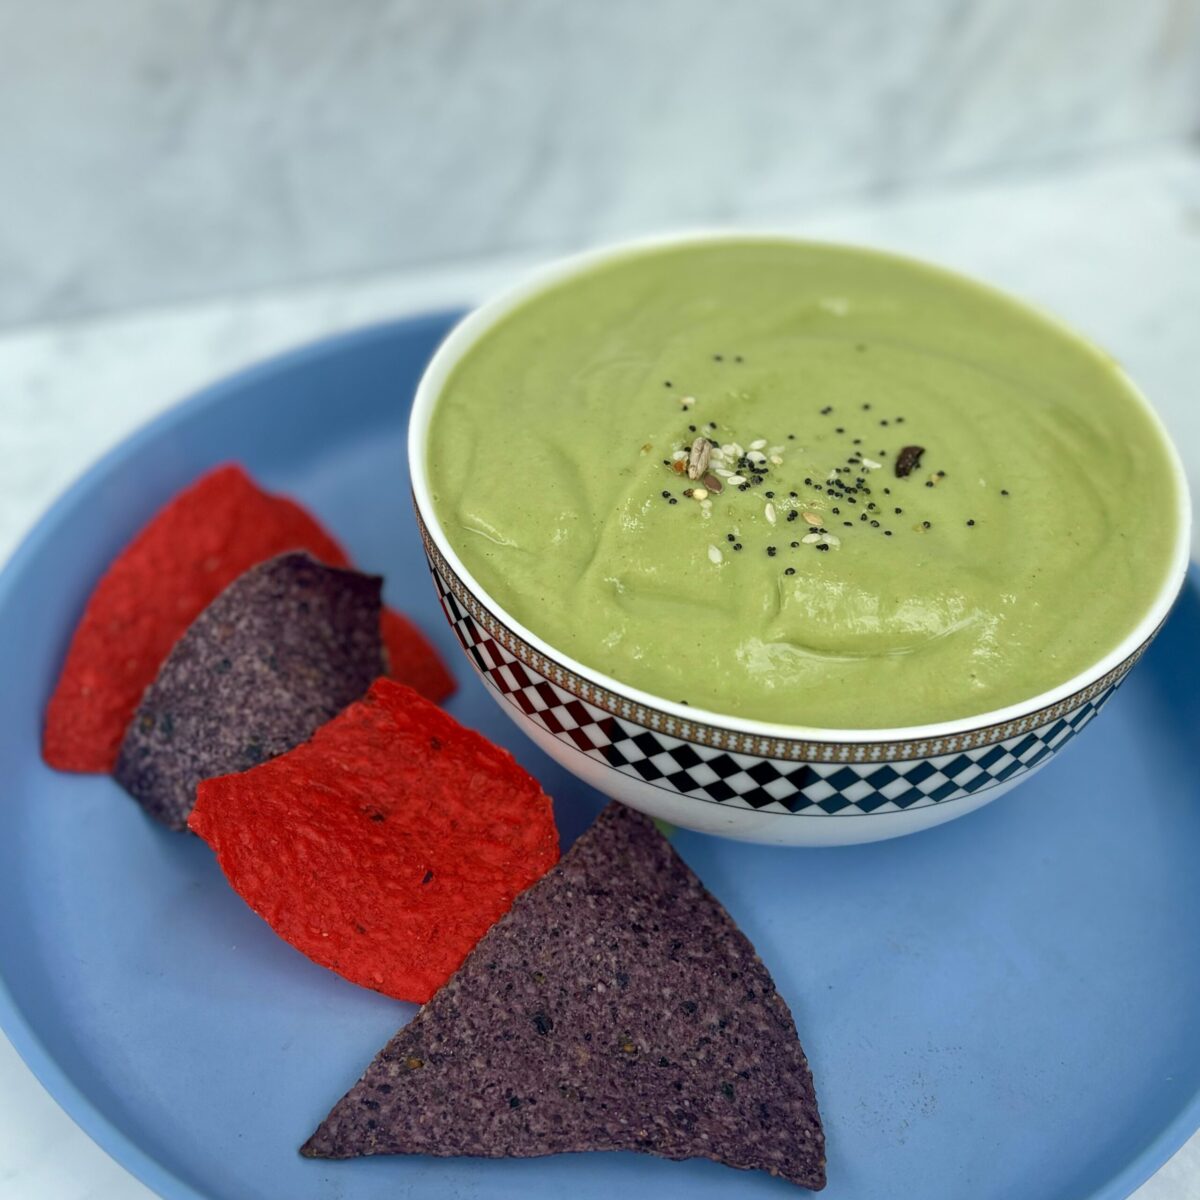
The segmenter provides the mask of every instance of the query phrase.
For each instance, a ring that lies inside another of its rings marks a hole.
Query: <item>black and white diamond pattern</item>
[[[436,570],[432,570],[441,603],[462,645],[490,687],[558,739],[625,774],[659,788],[712,803],[807,816],[892,812],[943,803],[974,795],[1034,769],[1079,732],[1093,719],[1119,685],[1120,680],[1058,719],[995,744],[900,762],[793,762],[734,752],[689,742],[608,713],[584,701],[517,660],[466,611]]]

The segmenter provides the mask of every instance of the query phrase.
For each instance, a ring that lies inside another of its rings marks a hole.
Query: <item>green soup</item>
[[[963,279],[886,255],[833,246],[730,239],[630,254],[542,291],[487,331],[453,370],[431,416],[427,470],[438,520],[464,564],[497,603],[545,641],[591,668],[663,698],[740,717],[832,729],[914,725],[975,714],[1027,699],[1068,679],[1117,645],[1134,627],[1169,572],[1178,519],[1173,464],[1152,420],[1112,361],[1035,313]]]

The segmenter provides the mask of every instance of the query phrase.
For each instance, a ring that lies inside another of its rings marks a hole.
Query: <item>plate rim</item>
[[[171,403],[104,451],[39,514],[0,569],[0,610],[19,584],[32,558],[54,537],[76,507],[113,469],[154,438],[222,400],[257,377],[293,367],[376,340],[440,328],[445,335],[462,316],[464,309],[451,306],[417,311],[311,339],[231,370]],[[122,1130],[102,1108],[82,1091],[34,1030],[0,970],[0,1029],[27,1068],[53,1101],[112,1160],[164,1200],[212,1200],[159,1161]],[[1169,1161],[1200,1127],[1200,1086],[1172,1120],[1103,1185],[1079,1200],[1125,1200]],[[1191,561],[1181,589],[1200,586],[1200,565]]]

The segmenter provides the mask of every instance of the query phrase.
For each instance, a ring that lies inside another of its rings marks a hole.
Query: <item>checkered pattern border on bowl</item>
[[[583,724],[598,725],[610,716],[622,727],[631,726],[669,741],[787,763],[822,764],[891,764],[964,755],[976,763],[985,749],[1021,744],[1028,736],[1045,743],[1055,737],[1054,749],[1091,719],[1144,652],[1149,638],[1122,662],[1088,686],[1054,704],[1013,720],[943,737],[895,742],[857,743],[768,738],[697,721],[686,720],[635,702],[585,679],[527,643],[478,600],[446,562],[418,513],[418,526],[442,606],[468,654],[472,656],[486,680],[511,700],[544,682],[555,696],[579,702],[590,716]],[[528,683],[509,686],[503,669],[518,663]],[[538,710],[564,706],[545,698]]]
[[[1042,727],[992,745],[910,761],[833,760],[802,763],[727,751],[651,730],[597,708],[522,663],[466,612],[438,574],[433,572],[443,607],[458,637],[487,684],[534,723],[572,749],[649,786],[706,802],[778,815],[861,816],[920,808],[979,795],[1039,766],[1093,719],[1120,682]]]

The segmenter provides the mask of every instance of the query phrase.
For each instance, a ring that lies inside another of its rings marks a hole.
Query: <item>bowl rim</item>
[[[1180,456],[1156,409],[1123,367],[1090,340],[1053,314],[984,281],[925,260],[872,246],[805,238],[782,229],[713,229],[653,234],[600,246],[558,258],[524,274],[520,280],[471,310],[453,327],[426,366],[416,390],[409,417],[407,451],[414,506],[430,541],[463,586],[510,631],[535,651],[575,675],[642,708],[666,714],[682,724],[715,726],[761,740],[851,744],[931,741],[1016,722],[1082,692],[1133,657],[1155,635],[1182,589],[1190,562],[1191,506],[1187,479]],[[922,725],[843,728],[767,722],[679,703],[632,686],[576,660],[536,634],[500,605],[465,566],[446,536],[433,505],[426,470],[427,437],[434,408],[452,371],[480,338],[514,310],[541,293],[597,267],[656,250],[723,243],[775,242],[865,253],[903,265],[916,266],[989,293],[1033,313],[1068,338],[1109,359],[1146,414],[1170,465],[1176,502],[1176,535],[1168,568],[1154,598],[1132,630],[1105,655],[1059,685],[1005,707]]]

